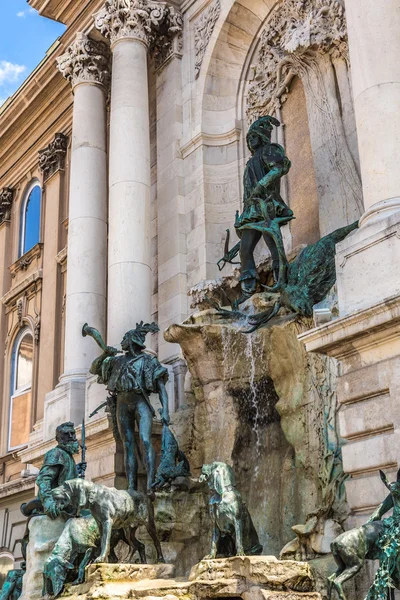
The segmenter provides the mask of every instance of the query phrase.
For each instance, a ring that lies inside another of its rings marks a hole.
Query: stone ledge
[[[68,586],[62,597],[74,600],[85,600],[91,598],[100,598],[104,600],[120,598],[151,600],[162,597],[166,600],[208,600],[224,597],[239,597],[245,600],[321,600],[320,594],[315,591],[315,581],[308,563],[292,561],[280,561],[273,556],[247,556],[212,560],[203,560],[192,568],[189,580],[171,578],[175,569],[173,565],[158,564],[154,565],[104,564],[90,566],[87,571],[87,582],[78,586]]]

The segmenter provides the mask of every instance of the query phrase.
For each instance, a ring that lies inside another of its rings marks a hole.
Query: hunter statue
[[[80,446],[76,436],[75,428],[73,422],[67,422],[60,425],[56,428],[56,436],[57,446],[49,451],[45,454],[44,461],[36,480],[38,488],[38,498],[27,503],[21,505],[21,512],[26,516],[31,516],[43,513],[52,519],[56,518],[60,515],[60,511],[57,506],[52,495],[52,490],[68,480],[84,477],[85,471],[87,466],[85,461],[76,464],[73,456],[80,452]]]
[[[121,342],[122,353],[115,348],[105,344],[99,332],[85,324],[83,328],[83,336],[89,335],[94,338],[103,351],[101,355],[93,361],[89,372],[98,376],[98,382],[106,385],[110,394],[116,396],[116,416],[118,431],[123,443],[125,467],[128,484],[128,491],[137,491],[138,475],[138,464],[137,447],[134,436],[135,422],[138,427],[139,434],[144,450],[147,475],[147,489],[149,494],[153,495],[152,488],[155,480],[156,468],[156,455],[152,442],[152,424],[155,412],[151,404],[149,396],[154,392],[158,394],[162,405],[161,420],[164,425],[169,425],[168,397],[165,385],[168,379],[168,370],[160,364],[156,356],[145,351],[145,338],[147,333],[151,332],[155,333],[159,330],[156,323],[148,324],[141,322],[136,327],[125,334]]]

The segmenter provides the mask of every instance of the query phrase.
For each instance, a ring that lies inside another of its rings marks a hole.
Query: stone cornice
[[[11,208],[14,197],[14,190],[10,188],[6,187],[0,190],[0,225],[5,221],[10,221],[11,215]]]
[[[1,302],[6,306],[10,306],[15,299],[20,296],[31,286],[37,282],[42,280],[43,276],[43,271],[40,267],[40,269],[36,271],[27,277],[16,286],[9,291],[1,298]]]
[[[36,476],[32,476],[27,478],[14,480],[0,485],[0,499],[30,490],[34,490],[35,484]]]
[[[398,339],[400,331],[400,296],[397,295],[386,299],[379,303],[350,315],[336,319],[328,323],[299,335],[298,339],[305,344],[308,352],[318,352],[332,356],[340,360],[372,347],[376,348],[379,343],[391,339]]]
[[[44,149],[39,151],[39,167],[43,175],[44,182],[46,181],[59,170],[65,170],[65,161],[68,145],[68,137],[62,133],[56,133],[53,141]]]
[[[110,82],[111,56],[110,49],[104,42],[96,41],[92,39],[82,32],[78,32],[74,41],[68,48],[66,52],[57,59],[58,68],[62,75],[70,82],[73,87],[81,83],[93,83],[101,85],[107,89]]]
[[[171,43],[174,36],[182,31],[182,18],[180,12],[173,7],[164,2],[156,2],[152,0],[106,0],[102,9],[94,15],[96,27],[103,36],[110,40],[111,45],[125,38],[135,39],[143,43],[155,54],[164,54],[166,49]]]

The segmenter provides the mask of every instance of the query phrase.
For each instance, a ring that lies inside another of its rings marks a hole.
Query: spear
[[[86,462],[86,447],[85,443],[86,439],[85,424],[84,417],[82,420],[81,441],[81,446],[80,444],[81,450],[81,462],[84,463]],[[83,480],[85,477],[85,470],[82,470],[80,476]]]

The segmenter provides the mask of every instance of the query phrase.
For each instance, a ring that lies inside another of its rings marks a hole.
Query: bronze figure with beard
[[[86,463],[82,463],[76,464],[73,455],[79,453],[79,444],[77,440],[73,422],[67,422],[58,426],[56,430],[56,436],[57,446],[47,452],[44,458],[44,462],[36,479],[36,483],[39,489],[38,498],[28,503],[21,506],[22,513],[26,516],[31,516],[35,514],[45,514],[52,519],[58,518],[60,512],[51,493],[53,489],[59,486],[68,480],[83,476],[86,468]]]

